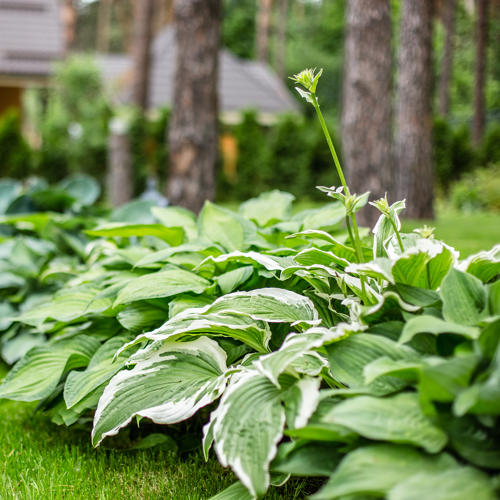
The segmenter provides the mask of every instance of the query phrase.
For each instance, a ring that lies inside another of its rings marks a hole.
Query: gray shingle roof
[[[258,62],[242,60],[226,49],[221,49],[219,56],[219,104],[222,113],[227,115],[238,114],[243,110],[253,108],[262,115],[274,115],[286,112],[298,112],[299,108],[295,100],[286,87],[269,66]],[[172,99],[176,55],[175,30],[171,28],[167,28],[158,34],[153,43],[149,103],[150,108],[168,105]],[[103,77],[109,81],[125,75],[132,65],[127,56],[122,56],[118,60],[116,55],[100,57],[103,70]]]
[[[0,0],[0,75],[15,76],[46,76],[50,74],[52,61],[62,56],[64,48],[62,23],[57,0]]]

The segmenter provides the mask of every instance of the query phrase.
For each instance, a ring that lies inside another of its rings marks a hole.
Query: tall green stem
[[[323,131],[333,158],[337,171],[345,192],[346,196],[351,195],[345,179],[342,168],[334,147],[327,127],[318,103],[315,93],[311,93],[312,103],[316,111]],[[355,215],[353,212],[350,216],[351,217],[354,234],[354,239],[352,236],[348,218],[346,218],[349,232],[350,232],[351,240],[355,247],[358,261],[360,263],[364,263],[364,258],[362,250],[358,227]],[[365,304],[368,304],[366,295],[365,284],[365,276],[361,274],[361,281],[363,296],[363,300]]]
[[[396,233],[400,248],[402,253],[404,253],[404,248],[402,240],[398,229],[394,221],[390,218],[391,223],[395,232]]]

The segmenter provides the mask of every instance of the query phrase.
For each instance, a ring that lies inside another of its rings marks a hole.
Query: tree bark
[[[173,205],[180,205],[198,213],[206,199],[215,199],[215,166],[218,148],[217,85],[218,71],[218,55],[220,40],[220,0],[174,0],[174,19],[177,35],[177,56],[172,115],[169,128],[170,170],[168,188],[168,198]]]
[[[131,148],[127,124],[119,119],[115,118],[110,121],[108,143],[107,191],[109,202],[114,208],[131,200],[133,192],[132,183],[132,172],[130,148]]]
[[[272,0],[259,0],[257,16],[257,59],[262,62],[267,62],[269,49],[269,39],[270,19]]]
[[[398,99],[396,111],[395,158],[396,172],[396,188],[398,199],[406,199],[406,209],[403,216],[416,219],[433,218],[433,183],[432,124],[432,40],[433,0],[404,0],[402,8],[399,62]]]
[[[452,73],[453,57],[454,17],[455,19],[455,0],[444,0],[443,16],[443,20],[446,36],[442,70],[439,87],[439,112],[443,117],[448,117],[449,113],[450,100],[449,97],[449,87]]]
[[[477,27],[476,31],[477,41],[476,51],[475,100],[475,108],[474,121],[473,140],[476,146],[479,146],[482,140],[485,126],[485,103],[484,90],[486,75],[486,53],[488,37],[488,16],[489,0],[477,0]]]
[[[392,64],[390,0],[349,0],[347,5],[344,78],[343,90],[342,129],[343,154],[347,169],[351,192],[360,194],[367,191],[371,191],[370,199],[377,199],[384,196],[385,191],[390,191],[392,179],[392,144],[391,121],[392,114],[391,93],[391,69]],[[358,218],[361,224],[373,227],[380,214],[374,207],[367,206],[359,213]]]
[[[106,53],[109,51],[110,33],[111,14],[112,0],[100,0],[98,14],[98,21],[97,44],[97,50],[102,53]]]
[[[277,36],[276,59],[276,70],[278,75],[283,79],[286,77],[286,32],[287,22],[288,4],[288,0],[279,0],[278,9],[278,23]]]
[[[73,0],[65,0],[61,10],[62,14],[64,29],[65,51],[69,53],[73,45],[75,37],[76,15],[75,8],[73,4]]]
[[[129,53],[133,52],[133,32],[134,10],[132,5],[128,2],[124,0],[118,0],[114,5],[116,14],[120,28],[123,48]]]
[[[134,37],[134,66],[133,79],[132,102],[142,110],[147,109],[148,103],[149,77],[150,73],[150,49],[152,34],[153,8],[154,4],[153,0],[141,0],[135,2]]]

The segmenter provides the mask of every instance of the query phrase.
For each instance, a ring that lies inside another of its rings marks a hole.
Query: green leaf
[[[177,452],[178,447],[176,443],[170,436],[164,434],[154,433],[149,435],[138,443],[127,450],[142,450],[154,448],[164,451],[173,452],[173,453]]]
[[[63,322],[68,322],[81,317],[85,315],[88,307],[95,297],[98,290],[85,285],[82,286],[64,289],[56,293],[53,299],[49,304],[34,308],[18,316],[15,320],[33,326],[41,326],[48,318]],[[111,302],[107,299],[101,299],[92,303],[93,308],[98,309],[102,306],[106,309],[111,306]]]
[[[155,307],[146,302],[136,302],[129,305],[117,315],[117,319],[123,327],[132,332],[137,333],[158,326],[166,321],[168,317],[168,313],[163,309]]]
[[[169,302],[168,307],[168,317],[171,319],[187,309],[196,308],[202,308],[210,304],[215,300],[213,296],[208,297],[203,295],[193,296],[186,294],[179,295]]]
[[[118,237],[130,237],[134,236],[138,237],[149,236],[154,236],[159,238],[173,246],[179,246],[183,241],[183,229],[178,227],[174,228],[166,227],[160,224],[141,224],[119,223],[108,223],[91,230],[84,231],[91,236]]]
[[[399,231],[401,228],[401,223],[399,219],[399,214],[405,207],[405,201],[396,201],[390,208],[390,218],[389,218],[382,214],[378,220],[373,230],[374,235],[373,254],[374,259],[380,257],[388,257],[387,252],[385,248],[385,244],[394,233],[394,229],[390,219],[394,220]]]
[[[271,465],[272,470],[299,476],[307,476],[311,477],[322,476],[328,477],[332,474],[344,455],[337,450],[329,443],[324,443],[310,442],[303,440],[293,442],[280,444],[278,448],[278,453]]]
[[[413,349],[402,346],[391,340],[377,335],[360,333],[326,346],[330,362],[330,369],[334,379],[353,389],[366,388],[370,393],[383,395],[398,391],[407,385],[405,381],[397,377],[385,376],[380,377],[368,384],[365,383],[364,368],[377,358],[386,357],[395,360],[412,360],[419,356]]]
[[[85,335],[78,335],[72,339],[56,342],[33,348],[13,367],[0,387],[0,398],[24,401],[34,401],[42,399],[50,395],[56,387],[62,374],[69,370],[86,366],[100,345],[100,341]]]
[[[175,207],[172,206],[168,207],[152,207],[151,210],[152,214],[166,227],[172,227],[183,228],[187,236],[189,241],[196,241],[198,234],[198,228],[195,214],[189,210],[182,207]]]
[[[289,376],[280,378],[281,391],[265,377],[255,372],[244,372],[235,381],[231,383],[221,399],[217,411],[212,414],[213,425],[214,447],[220,462],[225,467],[229,465],[253,496],[261,496],[265,494],[270,484],[269,464],[276,455],[278,443],[281,439],[285,422],[285,410],[281,402],[288,389],[297,380]]]
[[[404,444],[410,444],[421,447],[431,453],[438,453],[447,443],[447,437],[443,430],[437,427],[424,415],[420,406],[418,395],[414,393],[401,393],[396,395],[384,398],[380,398],[368,396],[359,396],[344,401],[335,406],[328,416],[329,421],[342,425],[369,439],[384,440]]]
[[[479,253],[471,256],[459,265],[459,269],[473,275],[484,283],[487,283],[500,273],[500,245],[496,245],[492,250]]]
[[[217,264],[229,262],[237,262],[249,264],[253,264],[271,271],[277,270],[281,271],[285,269],[284,264],[289,265],[292,261],[288,259],[263,254],[253,251],[245,252],[235,251],[230,253],[221,255],[216,257],[209,256],[199,267],[201,268],[206,262],[213,262]]]
[[[254,224],[235,213],[227,209],[206,201],[204,206],[199,216],[198,225],[200,238],[213,243],[219,244],[229,252],[237,250],[243,250],[246,245],[246,241],[252,239],[256,234],[256,229]]]
[[[300,230],[315,229],[319,229],[334,226],[345,218],[345,207],[339,202],[336,202],[328,204],[318,209],[310,209],[302,211],[293,216],[291,220],[293,221],[300,222],[302,225]]]
[[[342,461],[339,466],[323,489],[310,498],[314,500],[331,500],[353,494],[368,494],[376,496],[384,496],[394,486],[420,472],[439,472],[456,467],[456,463],[452,457],[446,454],[440,454],[436,456],[429,456],[411,447],[381,444],[360,448],[349,453]]]
[[[90,206],[94,204],[100,196],[101,190],[100,184],[91,176],[83,174],[78,174],[60,182],[59,185],[63,190],[69,193],[72,197],[76,199],[79,205],[84,206]]]
[[[483,473],[478,470],[471,467],[456,467],[446,471],[430,470],[420,472],[398,483],[389,491],[388,500],[470,500],[494,500],[497,498],[491,480]]]
[[[209,500],[256,500],[257,498],[256,496],[251,494],[243,484],[239,481],[238,481],[226,489],[222,492],[210,498]]]
[[[13,179],[5,178],[0,180],[0,215],[4,214],[12,201],[20,195],[22,191],[22,182]]]
[[[195,414],[198,409],[210,403],[224,391],[226,380],[226,353],[214,342],[204,336],[192,342],[167,341],[158,351],[152,351],[150,357],[136,364],[132,370],[124,370],[115,375],[106,388],[101,398],[95,415],[92,436],[94,446],[98,445],[106,436],[115,435],[136,416],[148,418],[157,423],[170,424],[182,421]]]
[[[119,293],[113,307],[122,304],[130,303],[139,300],[166,297],[186,292],[191,292],[197,294],[203,293],[210,285],[209,281],[191,272],[178,268],[173,269],[169,269],[140,277],[130,283],[123,289]]]
[[[124,222],[136,224],[151,224],[157,221],[155,219],[151,212],[151,208],[155,206],[155,202],[150,200],[143,200],[137,199],[113,209],[110,217],[110,221],[115,222]]]
[[[272,353],[260,357],[254,364],[261,374],[265,376],[279,388],[278,378],[293,362],[311,349],[320,347],[326,342],[331,342],[345,337],[349,334],[345,329],[335,328],[331,330],[320,327],[316,327],[299,334],[293,333],[289,334],[279,349]],[[352,328],[355,330],[356,326]]]
[[[343,269],[350,264],[347,260],[336,256],[333,252],[329,252],[315,248],[309,248],[299,252],[294,256],[293,260],[297,263],[305,266],[317,264],[328,266],[337,266]]]
[[[478,324],[481,314],[485,308],[487,303],[486,292],[480,280],[469,274],[454,269],[453,268],[443,281],[441,288],[441,295],[443,302],[443,315],[446,320],[461,325],[470,326],[474,326]]]
[[[296,198],[291,194],[277,190],[263,193],[257,197],[248,200],[240,205],[239,209],[239,213],[248,220],[252,220],[262,227],[280,221],[289,219],[291,215],[292,203]]]
[[[253,273],[253,266],[244,266],[225,273],[217,277],[217,282],[223,294],[227,294],[230,293],[243,283],[248,280]]]
[[[429,315],[419,315],[409,320],[405,325],[399,341],[401,343],[407,343],[416,335],[422,333],[428,333],[436,335],[451,333],[462,335],[470,339],[477,339],[480,334],[479,328],[464,325],[446,321]]]
[[[113,361],[116,352],[127,340],[123,337],[114,337],[103,344],[94,354],[91,359],[87,368],[82,371],[72,371],[67,378],[64,389],[64,397],[66,405],[68,409],[74,407],[95,389],[108,380],[116,373],[122,369],[129,356],[128,354],[123,354]]]
[[[40,346],[46,343],[46,338],[44,335],[27,333],[26,331],[20,334],[17,334],[14,338],[4,341],[1,351],[1,355],[4,361],[9,364],[13,364],[23,357],[28,351],[34,347]]]
[[[202,312],[208,307],[186,310],[172,318],[156,330],[140,335],[132,342],[126,345],[121,349],[125,349],[147,339],[162,342],[170,338],[178,338],[178,336],[193,335],[197,336],[201,334],[216,336],[226,336],[243,342],[259,352],[268,353],[268,344],[271,337],[271,332],[268,325],[261,321],[253,319],[248,315],[231,312],[226,312],[214,314]]]

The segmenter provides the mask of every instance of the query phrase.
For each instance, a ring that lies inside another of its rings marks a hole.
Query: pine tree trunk
[[[97,52],[105,53],[109,52],[110,30],[111,16],[112,0],[100,0],[98,14],[97,48]]]
[[[446,35],[441,77],[439,87],[439,111],[442,116],[447,117],[449,114],[449,87],[452,73],[453,57],[453,42],[454,30],[455,8],[455,0],[444,0],[443,21]]]
[[[403,0],[401,24],[401,36],[399,58],[398,99],[396,112],[395,159],[395,174],[397,195],[398,199],[406,199],[407,208],[404,213],[405,217],[417,219],[433,218],[433,183],[432,124],[432,40],[433,0]]]
[[[61,10],[64,28],[65,52],[69,53],[73,45],[75,37],[76,16],[76,12],[75,8],[73,4],[73,0],[64,0]]]
[[[131,148],[127,124],[118,118],[115,118],[110,121],[108,143],[107,193],[110,204],[114,207],[125,203],[131,200],[132,196],[132,184],[131,180],[132,176],[131,158],[130,149]]]
[[[153,10],[154,3],[153,0],[141,0],[135,2],[134,37],[134,65],[132,93],[132,102],[142,110],[147,109],[148,103],[149,78],[150,72],[150,64],[151,58],[150,53],[150,49],[152,34]]]
[[[344,158],[346,164],[351,192],[360,194],[367,191],[371,191],[370,199],[377,199],[384,196],[385,192],[390,190],[392,180],[391,123],[392,110],[391,103],[391,67],[392,63],[390,0],[349,0],[347,5],[342,121],[342,139]],[[367,206],[357,215],[361,224],[373,227],[380,214],[374,207]]]
[[[172,113],[169,131],[170,165],[168,196],[172,204],[183,206],[197,213],[207,198],[213,200],[215,193],[215,166],[218,148],[217,85],[218,53],[220,41],[220,0],[174,0],[174,14],[178,49]]]
[[[476,146],[479,146],[483,137],[485,122],[485,103],[484,90],[486,74],[486,54],[488,35],[488,16],[489,0],[477,0],[477,40],[475,92],[475,107],[474,122],[473,139]]]
[[[288,4],[288,0],[279,0],[278,9],[278,23],[277,36],[276,59],[276,70],[278,75],[283,79],[286,77],[286,30],[287,22]]]
[[[257,25],[257,59],[262,62],[267,62],[269,49],[269,38],[270,20],[272,0],[258,0]]]

